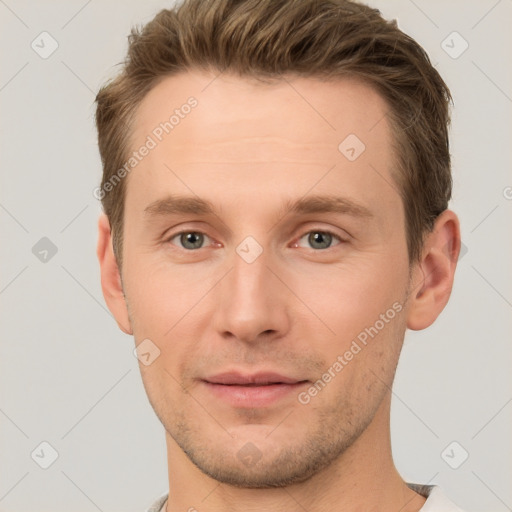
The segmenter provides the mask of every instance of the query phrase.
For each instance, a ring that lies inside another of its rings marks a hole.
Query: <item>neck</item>
[[[239,488],[216,481],[203,473],[193,464],[170,436],[166,435],[169,475],[169,497],[165,512],[243,512],[261,511],[278,512],[302,511],[315,512],[330,510],[378,510],[382,512],[419,512],[426,499],[410,489],[397,472],[392,459],[389,423],[389,415],[391,396],[390,392],[380,406],[371,423],[354,443],[331,465],[304,482],[280,488],[267,488],[261,489]]]

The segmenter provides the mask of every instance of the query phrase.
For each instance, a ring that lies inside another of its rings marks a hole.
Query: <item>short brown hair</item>
[[[127,59],[120,74],[101,88],[97,96],[96,124],[103,171],[101,200],[110,222],[117,261],[121,265],[125,179],[105,193],[105,187],[128,158],[132,124],[137,107],[159,79],[192,69],[220,72],[228,71],[243,77],[278,80],[285,74],[322,79],[350,76],[361,79],[375,88],[390,106],[387,115],[393,133],[397,172],[394,176],[404,205],[409,261],[420,258],[425,233],[432,230],[436,217],[449,206],[452,184],[448,136],[450,91],[420,45],[398,28],[396,22],[383,19],[378,10],[348,0],[185,0],[172,9],[160,11],[145,27],[131,29]]]

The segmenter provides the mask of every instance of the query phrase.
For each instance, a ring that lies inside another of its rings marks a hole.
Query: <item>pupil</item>
[[[202,239],[202,235],[198,233],[184,233],[181,238],[181,242],[184,247],[189,248],[199,248],[201,247]]]
[[[320,247],[317,245],[316,248],[324,249],[328,247],[329,247],[331,240],[331,235],[327,233],[316,232],[310,234],[310,244],[314,247],[316,243],[320,245]]]

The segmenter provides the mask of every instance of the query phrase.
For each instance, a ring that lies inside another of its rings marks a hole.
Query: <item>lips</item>
[[[295,384],[306,381],[290,377],[273,372],[260,372],[252,374],[244,374],[237,372],[225,372],[203,379],[207,382],[214,384],[220,384],[230,386],[265,386],[279,384]]]
[[[291,402],[296,395],[303,387],[308,385],[309,381],[296,378],[272,371],[261,371],[253,373],[248,373],[237,371],[230,371],[217,374],[201,379],[202,389],[212,397],[230,406],[240,409],[249,409],[270,407]]]

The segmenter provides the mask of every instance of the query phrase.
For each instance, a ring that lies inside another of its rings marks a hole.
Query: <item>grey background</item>
[[[101,206],[91,193],[100,181],[101,169],[93,121],[95,91],[115,70],[114,65],[123,59],[130,26],[145,22],[171,2],[100,0],[46,1],[0,0],[2,63],[0,67],[1,132],[0,251],[0,511],[142,511],[168,487],[164,433],[147,400],[133,352],[133,338],[121,334],[103,302],[95,253],[96,223]],[[512,442],[511,329],[512,325],[511,150],[511,0],[451,1],[381,0],[370,2],[423,45],[452,90],[455,100],[451,141],[455,190],[451,207],[460,215],[465,253],[460,260],[451,301],[436,323],[424,332],[408,332],[397,374],[392,409],[392,444],[397,467],[407,481],[439,484],[452,499],[469,511],[512,511]],[[31,46],[32,42],[48,52],[52,40],[39,35],[46,30],[59,45],[53,54],[44,59]],[[52,455],[44,440],[59,454],[48,470],[40,467]],[[466,40],[469,48],[455,59]]]

